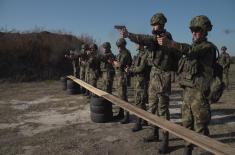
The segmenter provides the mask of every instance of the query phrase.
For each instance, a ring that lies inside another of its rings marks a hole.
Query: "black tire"
[[[91,101],[91,105],[98,106],[107,106],[107,104],[111,104],[109,101],[101,97],[96,96],[92,96],[91,99],[90,103]]]
[[[90,111],[94,113],[101,114],[107,114],[111,112],[112,112],[112,106],[109,105],[105,106],[98,106],[90,105]]]
[[[111,114],[107,115],[109,114],[99,114],[91,112],[91,116],[90,114],[91,118],[91,119],[93,122],[100,123],[104,123],[112,120],[112,115]]]
[[[80,86],[73,81],[71,80],[67,80],[67,88],[68,94],[72,94],[70,95],[76,94],[80,94]]]
[[[61,77],[60,80],[62,84],[62,90],[67,90],[67,78],[65,77]]]
[[[98,123],[102,123],[106,122],[111,121],[113,116],[112,107],[112,103],[111,103],[105,99],[97,96],[92,96],[90,106],[91,116],[91,120],[94,122]]]

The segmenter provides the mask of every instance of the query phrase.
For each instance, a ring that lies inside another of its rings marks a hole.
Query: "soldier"
[[[146,50],[143,45],[139,44],[136,44],[137,50],[139,51],[134,60],[134,62],[132,66],[129,71],[129,75],[130,73],[135,79],[135,83],[134,87],[135,93],[135,104],[140,108],[145,110],[146,108],[145,101],[147,93],[146,94],[147,82],[147,73],[148,69],[147,56],[148,56]],[[137,118],[135,125],[132,129],[133,133],[142,129],[142,125],[141,123],[142,119],[141,118]]]
[[[222,46],[221,49],[221,53],[219,57],[219,61],[218,59],[220,65],[223,67],[223,81],[225,82],[225,86],[228,90],[229,80],[229,76],[228,78],[229,73],[230,63],[230,55],[226,52],[227,48],[224,46]]]
[[[104,42],[102,45],[102,46],[104,50],[104,55],[101,56],[101,64],[102,80],[102,90],[103,90],[109,93],[112,93],[113,82],[114,78],[115,72],[114,68],[112,64],[115,59],[115,57],[111,50],[111,46],[109,42]]]
[[[132,63],[132,59],[131,55],[129,51],[126,47],[126,43],[125,39],[121,38],[117,40],[116,44],[119,50],[119,53],[116,58],[117,58],[117,61],[114,61],[115,70],[117,81],[117,86],[118,96],[122,99],[126,101],[128,101],[127,94],[127,74],[125,71],[126,67],[128,71],[128,69],[131,65]],[[118,115],[115,117],[118,119],[123,118],[121,121],[122,125],[123,124],[129,123],[129,112],[127,111],[125,111],[125,117],[124,114],[124,109],[120,108],[119,111]]]
[[[179,66],[178,71],[180,75],[180,81],[179,83],[183,90],[182,116],[182,122],[184,127],[188,128],[197,132],[205,135],[209,135],[208,125],[211,119],[211,116],[209,100],[207,99],[209,87],[209,82],[213,77],[213,67],[216,61],[216,46],[211,43],[207,39],[208,32],[212,30],[212,26],[211,22],[207,16],[200,15],[202,16],[197,16],[192,19],[189,27],[192,33],[193,43],[190,45],[182,43],[178,43],[165,37],[159,38],[157,40],[160,45],[165,45],[165,47],[177,49],[179,51],[184,55],[179,62]],[[192,150],[193,148],[192,144],[187,143],[184,150],[184,154],[188,155],[192,154]]]
[[[85,64],[85,82],[89,84],[90,80],[89,82],[89,78],[90,72],[89,74],[90,70],[89,72],[90,69],[88,64],[88,60],[90,51],[90,46],[89,49],[85,51],[86,58],[84,62]],[[90,94],[89,90],[86,89],[86,91],[84,95],[87,96],[91,95]]]
[[[71,60],[73,69],[73,75],[76,77],[80,76],[79,75],[79,62],[77,58],[78,58],[77,55],[76,51],[71,50],[70,49],[69,54],[64,55],[66,56],[64,57]]]
[[[89,48],[90,48],[90,51],[88,53],[88,58],[87,63],[89,70],[88,68],[89,72],[89,76],[88,74],[89,78],[89,84],[90,84],[95,87],[97,87],[97,81],[100,75],[100,60],[98,59],[97,52],[98,48],[96,44],[91,44]]]
[[[87,44],[83,44],[81,50],[79,58],[80,68],[80,79],[84,81],[85,81],[85,77],[86,73],[85,75],[86,69],[86,55],[87,57],[86,53],[89,48],[89,45]],[[81,92],[85,92],[84,88],[81,88],[84,90]]]
[[[172,40],[171,34],[164,29],[165,24],[167,20],[163,13],[157,13],[152,16],[150,23],[152,27],[152,32],[153,36],[149,35],[144,35],[129,33],[126,28],[120,30],[122,37],[128,37],[132,41],[141,44],[145,45],[149,49],[152,54],[152,65],[150,76],[150,80],[148,92],[149,92],[149,107],[148,111],[161,117],[168,120],[170,119],[169,108],[169,96],[171,92],[171,75],[169,71],[172,71],[173,67],[175,67],[175,64],[173,64],[174,53],[170,50],[166,48],[159,47],[155,39],[160,36],[164,36]],[[162,130],[163,139],[160,146],[159,153],[167,153],[168,149],[169,133],[166,131]],[[144,139],[145,142],[158,141],[159,137],[159,128],[154,125],[151,135]]]

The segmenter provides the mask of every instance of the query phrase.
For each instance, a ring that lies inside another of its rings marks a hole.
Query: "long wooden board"
[[[153,124],[163,129],[168,131],[176,136],[196,145],[212,153],[220,155],[234,155],[235,153],[235,148],[232,147],[226,144],[220,142],[208,137],[197,133],[193,131],[176,124],[172,122],[168,121],[150,113],[130,104],[130,103],[124,101],[117,97],[113,95],[96,88],[77,78],[73,76],[67,76],[67,77],[98,96],[102,97],[119,106],[141,118],[146,120],[152,124]]]

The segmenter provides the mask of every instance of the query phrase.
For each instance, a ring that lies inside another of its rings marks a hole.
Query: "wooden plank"
[[[235,154],[235,148],[232,147],[226,144],[220,142],[208,137],[197,133],[191,130],[185,128],[172,122],[168,121],[150,113],[130,104],[130,103],[126,102],[115,96],[103,91],[96,88],[88,84],[77,78],[72,76],[68,76],[68,78],[72,79],[74,81],[95,94],[106,99],[115,104],[119,106],[141,118],[146,120],[152,124],[156,125],[165,130],[166,130],[180,138],[181,138],[208,151],[215,154],[231,155]]]

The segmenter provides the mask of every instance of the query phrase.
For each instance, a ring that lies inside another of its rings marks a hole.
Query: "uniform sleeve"
[[[188,44],[175,42],[174,47],[175,49],[183,54],[186,54],[190,52],[191,50],[191,45]]]
[[[128,37],[131,41],[136,43],[138,44],[140,43],[146,46],[154,46],[152,45],[156,44],[154,36],[149,35],[139,34],[129,33]]]
[[[142,73],[146,67],[147,63],[147,59],[146,55],[147,57],[146,53],[145,56],[141,58],[141,61],[139,66],[135,66],[132,71],[135,73]]]

